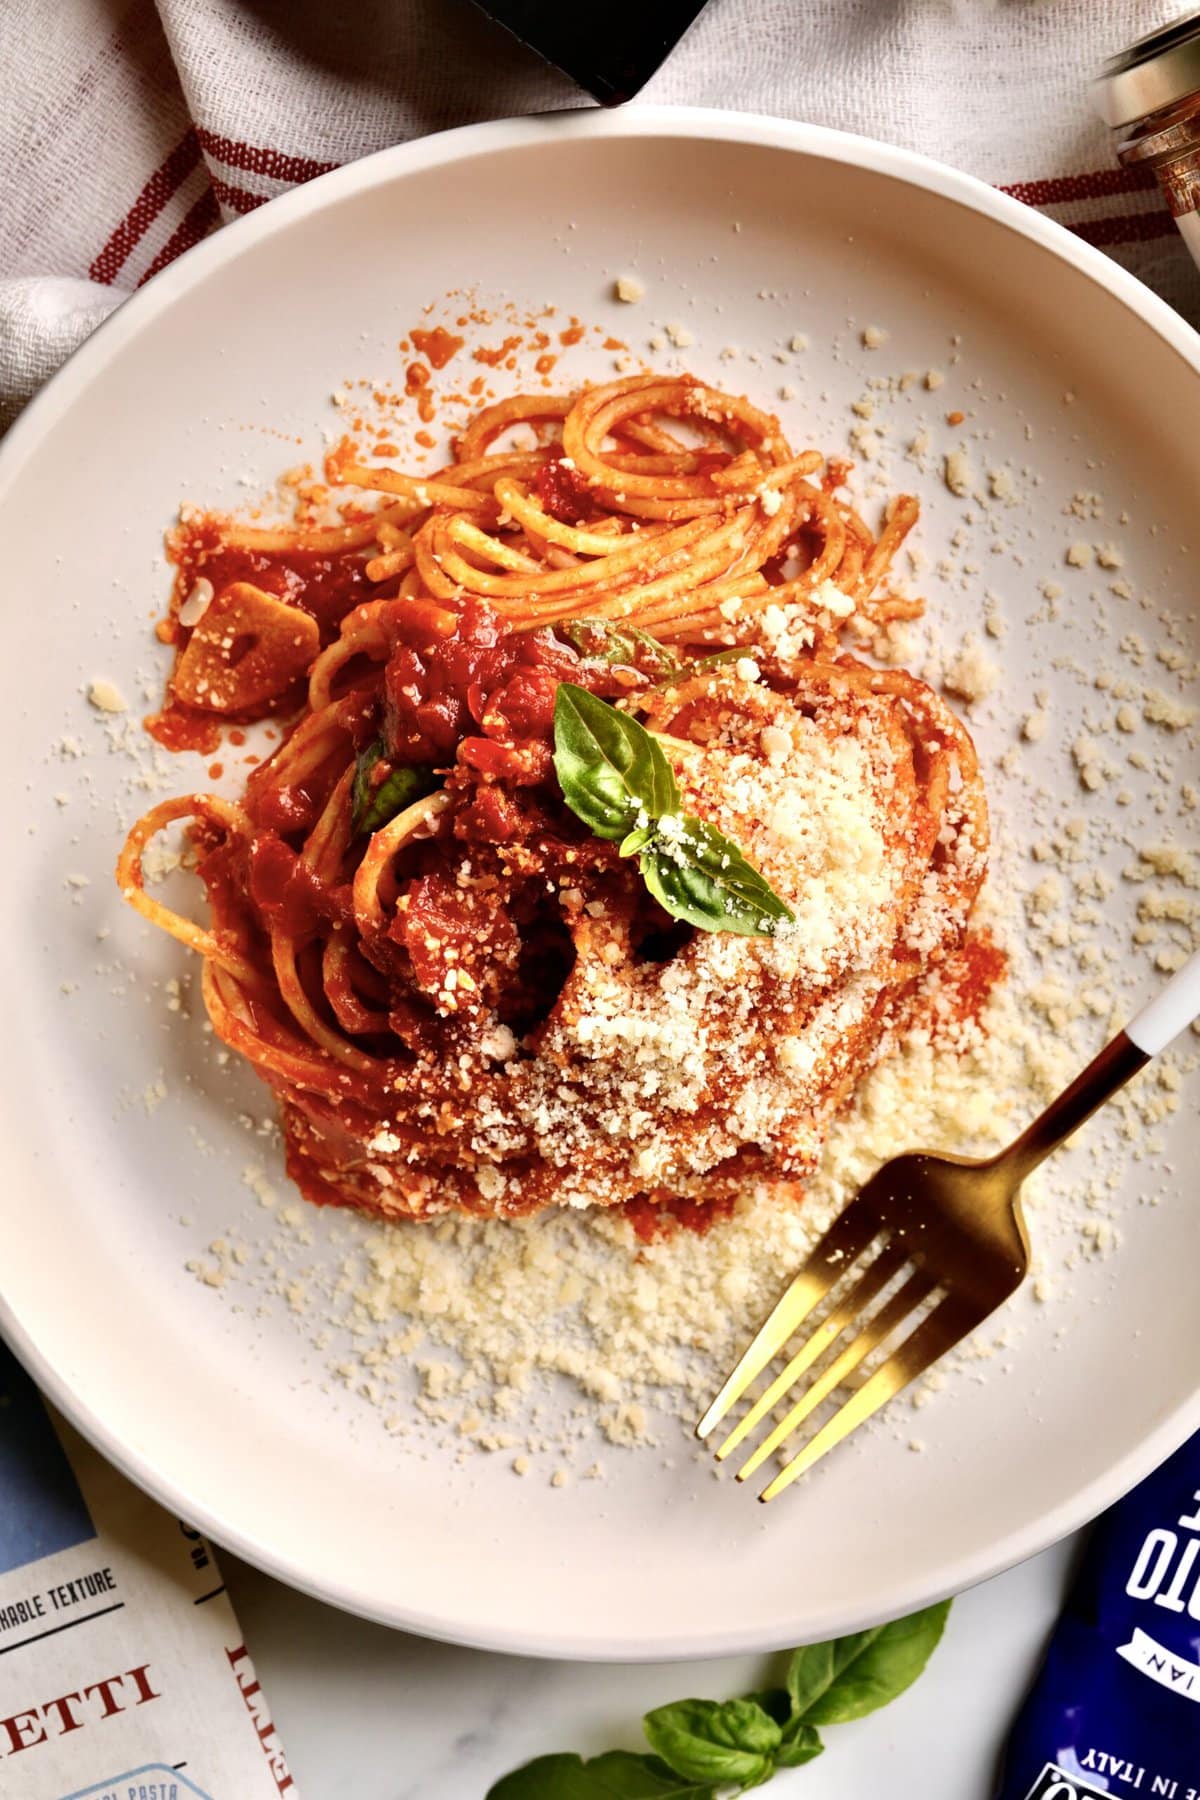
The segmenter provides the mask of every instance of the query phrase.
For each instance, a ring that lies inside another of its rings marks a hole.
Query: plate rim
[[[1200,377],[1200,335],[1167,302],[1103,252],[1001,190],[924,154],[855,134],[754,113],[700,107],[633,105],[616,112],[584,109],[487,121],[437,132],[346,164],[233,221],[190,250],[129,297],[88,337],[23,410],[0,444],[0,507],[16,470],[82,390],[145,325],[213,271],[292,222],[397,178],[482,154],[567,139],[673,137],[749,145],[818,157],[889,177],[975,211],[1041,247],[1104,289],[1153,331]],[[648,1642],[631,1635],[582,1636],[513,1626],[478,1629],[460,1609],[432,1614],[381,1601],[377,1595],[309,1572],[181,1486],[146,1453],[127,1445],[69,1389],[0,1292],[0,1331],[47,1397],[73,1426],[135,1484],[247,1562],[300,1591],[358,1616],[430,1638],[490,1651],[573,1660],[658,1662],[759,1652],[780,1647],[753,1630],[719,1627],[701,1636],[658,1634]],[[896,1583],[884,1613],[869,1608],[807,1618],[797,1642],[864,1628],[962,1591],[1030,1557],[1099,1514],[1200,1428],[1200,1378],[1191,1397],[1155,1423],[1135,1448],[1062,1503],[982,1551],[962,1555],[933,1581],[917,1578]]]

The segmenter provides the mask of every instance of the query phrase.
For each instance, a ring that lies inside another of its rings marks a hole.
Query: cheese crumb
[[[1180,703],[1158,690],[1148,689],[1145,693],[1143,715],[1147,722],[1161,725],[1171,730],[1182,729],[1194,722],[1197,716],[1197,708]]]
[[[847,619],[854,613],[856,604],[854,597],[848,594],[830,579],[826,577],[812,593],[812,602],[814,606],[838,619]]]
[[[861,341],[864,347],[869,350],[877,350],[889,341],[890,335],[888,331],[876,325],[869,325],[861,332]]]
[[[963,447],[957,447],[946,455],[944,461],[944,481],[948,489],[958,497],[967,497],[971,492],[974,479],[972,467],[968,451]]]
[[[977,638],[969,633],[958,651],[947,664],[943,678],[943,685],[950,693],[970,704],[984,698],[994,690],[998,682],[1000,672],[997,666],[985,653]]]
[[[615,280],[613,290],[615,299],[623,303],[634,304],[641,301],[645,295],[645,286],[636,276],[622,275]]]

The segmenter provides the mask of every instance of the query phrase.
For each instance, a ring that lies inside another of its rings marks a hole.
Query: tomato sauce
[[[207,519],[189,529],[174,553],[179,569],[176,592],[184,600],[198,576],[206,577],[218,594],[235,582],[246,581],[313,616],[319,625],[323,645],[333,640],[346,613],[355,605],[375,595],[365,573],[367,557],[358,552],[319,552],[297,548],[271,551],[223,543],[219,519]]]
[[[600,690],[606,683],[618,691],[607,671],[584,665],[576,653],[545,631],[512,633],[486,607],[467,603],[451,636],[432,636],[428,623],[399,604],[389,627],[395,642],[385,673],[383,733],[389,756],[398,763],[443,767],[459,758],[480,773],[527,785],[545,779],[549,770],[555,695],[559,681],[570,680]]]
[[[267,832],[257,836],[249,854],[249,893],[258,911],[278,928],[299,941],[310,934],[321,920],[351,921],[352,911],[345,888],[328,886],[309,865],[275,833]]]
[[[953,997],[952,1017],[960,1022],[969,1023],[977,1022],[993,990],[1006,976],[1009,960],[1007,954],[994,940],[986,929],[969,934],[948,962],[943,979],[943,991],[948,987]]]
[[[534,484],[538,499],[546,512],[561,523],[574,524],[585,518],[591,509],[592,497],[588,486],[573,469],[565,467],[561,457],[553,457],[539,468]]]
[[[639,1242],[649,1244],[669,1238],[681,1229],[699,1236],[706,1235],[715,1225],[725,1222],[732,1214],[737,1201],[731,1196],[720,1196],[704,1201],[697,1201],[687,1197],[642,1195],[620,1203],[616,1209],[628,1220]]]
[[[169,696],[160,711],[144,719],[145,730],[166,749],[175,753],[191,751],[208,755],[220,746],[223,715],[199,710]]]

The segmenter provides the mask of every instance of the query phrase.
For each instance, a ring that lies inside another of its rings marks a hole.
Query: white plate
[[[331,391],[353,375],[397,372],[396,342],[431,297],[467,284],[600,321],[644,341],[653,320],[682,320],[695,335],[690,363],[765,396],[795,380],[801,398],[781,407],[798,440],[844,446],[849,404],[871,374],[940,366],[954,376],[943,393],[913,397],[932,412],[965,393],[985,412],[997,460],[1032,468],[1003,553],[966,587],[930,577],[934,604],[961,624],[990,585],[1010,612],[1007,687],[984,709],[981,741],[994,760],[1043,680],[1063,713],[1080,706],[1079,685],[1045,664],[1047,642],[1086,658],[1094,646],[1069,609],[1059,635],[1023,642],[1021,622],[1071,537],[1109,534],[1063,515],[1072,492],[1103,488],[1111,517],[1129,508],[1127,574],[1185,615],[1196,592],[1185,554],[1200,491],[1200,340],[1152,295],[1096,251],[983,185],[914,156],[829,132],[729,114],[636,110],[479,126],[385,153],[326,177],[225,230],[157,278],[90,341],[19,422],[0,455],[0,503],[9,622],[1,715],[9,872],[0,890],[6,958],[0,1264],[5,1332],[57,1403],[132,1477],[251,1561],[346,1608],[419,1631],[489,1647],[597,1658],[715,1654],[841,1632],[970,1584],[1064,1533],[1111,1500],[1200,1423],[1194,1213],[1182,1203],[1138,1209],[1139,1165],[1130,1161],[1121,1254],[1078,1269],[1058,1306],[1030,1312],[1004,1375],[955,1383],[920,1418],[926,1454],[911,1456],[893,1430],[866,1437],[770,1510],[712,1474],[681,1433],[672,1468],[655,1455],[608,1456],[609,1479],[559,1490],[513,1477],[504,1459],[417,1458],[387,1437],[364,1405],[321,1386],[285,1313],[238,1312],[184,1271],[187,1254],[255,1205],[239,1180],[248,1142],[199,1051],[200,1025],[166,1014],[152,980],[185,971],[186,956],[126,913],[109,882],[129,780],[82,691],[99,674],[137,694],[137,671],[156,668],[149,627],[165,592],[160,533],[182,497],[232,504],[303,452],[254,425],[295,433],[317,455]],[[933,561],[963,518],[935,466],[917,485]],[[639,309],[609,303],[612,276],[636,269],[649,290]],[[808,361],[784,371],[769,354],[792,329],[809,334]],[[1172,1150],[1181,1168],[1199,1151],[1193,1106],[1178,1122]],[[136,1099],[167,1069],[169,1095],[150,1113]],[[180,759],[170,786],[183,792],[200,778],[198,760]],[[760,368],[718,362],[729,343],[765,357]],[[607,373],[612,357],[580,352],[571,369]],[[883,353],[859,347],[867,323],[891,333]],[[1051,779],[1073,781],[1060,739]],[[330,1217],[314,1214],[319,1258]],[[63,758],[64,732],[89,754]]]

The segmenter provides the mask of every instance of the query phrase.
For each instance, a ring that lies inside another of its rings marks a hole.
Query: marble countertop
[[[649,1707],[692,1694],[724,1698],[760,1685],[766,1658],[743,1657],[685,1664],[625,1665],[550,1662],[497,1655],[426,1641],[352,1618],[287,1588],[225,1554],[222,1559],[229,1586],[303,1800],[481,1800],[496,1777],[534,1756],[561,1749],[591,1754],[614,1747],[640,1748],[639,1715]],[[779,1775],[765,1792],[790,1800],[991,1800],[999,1750],[1061,1604],[1076,1540],[1067,1541],[958,1599],[942,1643],[922,1680],[892,1706],[868,1719],[828,1730],[826,1754],[802,1769]]]

